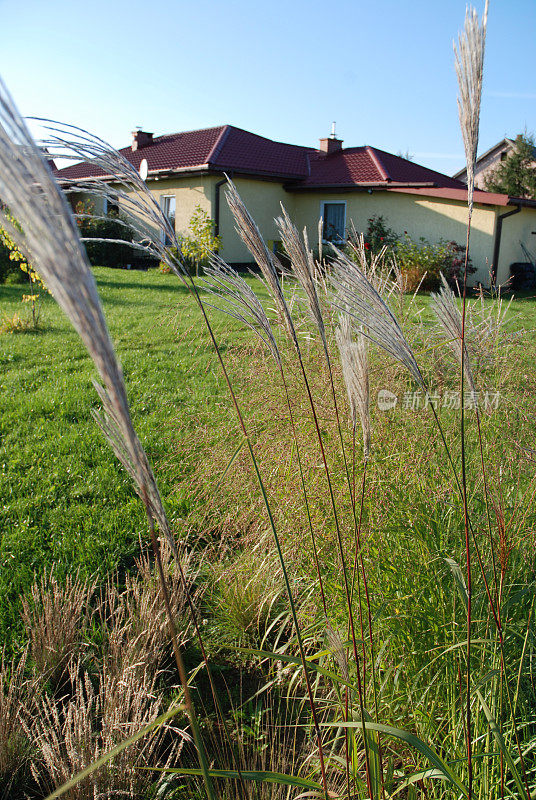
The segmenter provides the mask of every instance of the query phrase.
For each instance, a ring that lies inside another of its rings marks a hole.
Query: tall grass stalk
[[[165,240],[173,242],[179,255],[180,249],[176,235],[142,180],[129,163],[101,141],[78,129],[49,122],[47,127],[55,135],[46,141],[49,148],[59,147],[62,153],[71,151],[71,157],[89,156],[109,175],[114,177],[116,185],[109,188],[98,181],[84,182],[84,190],[94,191],[98,195],[104,195],[114,202],[120,202],[132,219],[132,224],[138,237],[144,243],[139,246],[166,262],[192,295],[199,309],[226,382],[242,433],[257,477],[279,556],[283,575],[302,659],[304,672],[319,748],[319,758],[326,794],[327,789],[320,731],[318,724],[313,694],[310,684],[304,650],[291,589],[275,522],[249,434],[218,344],[196,284],[183,267],[179,257],[164,245]],[[261,253],[260,257],[266,261],[268,279],[277,287],[277,274],[271,264],[268,254]],[[291,334],[295,336],[291,319],[283,299],[278,306]],[[121,448],[116,452],[125,467],[129,469],[128,460],[120,458]],[[69,191],[81,190],[78,183],[74,182]],[[109,437],[112,442],[117,442],[117,436],[113,431]],[[159,525],[163,521],[160,514]]]
[[[65,199],[13,102],[4,84],[0,81],[0,196],[21,226],[20,231],[12,225],[4,212],[0,210],[0,219],[20,249],[39,272],[49,289],[76,329],[91,357],[104,385],[95,384],[105,411],[97,419],[115,453],[132,477],[147,512],[152,539],[154,543],[154,520],[158,521],[161,533],[175,550],[175,543],[170,531],[165,512],[149,462],[132,424],[123,377],[106,325],[92,272],[78,236],[76,225]],[[208,771],[208,765],[194,707],[191,698],[182,655],[175,641],[174,622],[170,617],[170,629],[173,633],[174,651],[209,800],[216,797]],[[166,592],[165,581],[161,590]]]
[[[255,224],[244,205],[235,188],[232,184],[229,190],[229,203],[235,219],[237,230],[250,250],[262,272],[285,322],[294,346],[308,398],[325,473],[335,526],[338,548],[346,595],[353,652],[355,660],[361,718],[365,720],[365,709],[356,637],[348,576],[339,517],[336,505],[331,477],[315,404],[293,321],[284,296],[274,264]],[[298,234],[283,208],[283,217],[277,222],[293,268],[306,293],[311,313],[320,334],[328,367],[338,423],[339,431],[342,445],[342,435],[322,313],[313,279],[311,265],[312,255],[301,242]],[[367,784],[372,794],[367,738],[364,734],[365,757]],[[343,445],[342,449],[348,481],[349,477],[345,453]]]
[[[468,185],[468,220],[463,281],[460,370],[460,406],[461,465],[466,555],[467,608],[467,659],[466,682],[466,714],[469,800],[472,800],[473,765],[472,760],[471,697],[472,576],[467,489],[464,396],[465,361],[466,357],[465,336],[467,285],[467,273],[474,194],[474,178],[478,146],[485,43],[489,0],[487,0],[481,25],[474,9],[467,9],[464,32],[459,38],[458,50],[455,45],[455,61],[460,93],[458,104],[460,122],[466,157]]]

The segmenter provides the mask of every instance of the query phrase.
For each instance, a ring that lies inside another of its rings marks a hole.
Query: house
[[[314,148],[277,142],[230,125],[156,137],[147,131],[135,130],[130,146],[119,151],[138,169],[146,161],[148,186],[167,215],[173,220],[178,233],[185,233],[195,206],[201,206],[214,221],[216,232],[221,238],[221,256],[231,264],[249,263],[252,259],[234,230],[234,223],[223,196],[227,175],[231,177],[266,241],[274,248],[277,244],[278,234],[274,219],[280,215],[282,202],[300,230],[306,226],[311,244],[319,239],[319,219],[323,219],[321,235],[324,241],[343,242],[351,220],[358,230],[366,230],[369,217],[382,214],[388,225],[401,235],[406,232],[413,238],[425,237],[433,242],[442,239],[465,243],[467,214],[467,187],[459,179],[447,176],[371,146],[343,148],[343,141],[334,135],[320,139],[319,148]],[[491,264],[497,265],[498,282],[508,280],[510,263],[525,260],[519,242],[530,248],[532,231],[536,229],[536,202],[478,190],[475,194],[471,248],[473,264],[477,270],[472,280],[488,284]],[[57,179],[72,190],[87,177],[107,177],[89,161],[55,171]]]
[[[505,160],[515,148],[516,141],[509,138],[505,138],[477,158],[475,172],[475,187],[485,190],[485,179],[492,173],[499,163]],[[452,176],[467,185],[467,169],[463,168]],[[536,147],[533,155],[535,159],[534,165],[536,166]]]

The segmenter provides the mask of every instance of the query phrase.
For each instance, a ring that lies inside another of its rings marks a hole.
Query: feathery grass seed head
[[[352,336],[352,324],[350,319],[346,314],[341,314],[339,326],[336,331],[336,339],[340,355],[342,370],[350,407],[351,417],[353,426],[356,427],[358,418],[361,424],[363,435],[363,444],[365,459],[370,455],[371,435],[369,385],[369,376],[367,350],[365,337],[360,333],[354,343]]]
[[[268,289],[275,303],[279,315],[286,328],[289,335],[297,347],[297,338],[292,318],[285,299],[276,266],[278,262],[275,256],[269,252],[257,226],[244,204],[233,183],[229,179],[226,194],[228,204],[235,221],[236,231],[245,244],[260,269]]]
[[[463,360],[464,372],[467,383],[476,401],[476,388],[471,368],[469,356],[465,341],[462,349],[462,318],[456,303],[455,296],[442,275],[442,285],[439,292],[431,294],[431,306],[441,326],[447,335],[450,348],[461,366],[463,353]]]
[[[360,267],[336,248],[337,258],[333,265],[332,282],[334,293],[332,304],[338,310],[344,312],[357,321],[361,327],[361,334],[388,352],[397,361],[405,366],[419,386],[426,392],[425,382],[412,350],[405,337],[398,321],[386,302],[374,287]]]
[[[485,43],[489,0],[486,2],[481,24],[475,8],[467,7],[464,31],[459,35],[458,48],[454,42],[455,64],[459,87],[458,108],[462,136],[464,144],[467,166],[468,204],[471,210],[473,202],[475,169],[478,147],[480,112],[482,90]]]

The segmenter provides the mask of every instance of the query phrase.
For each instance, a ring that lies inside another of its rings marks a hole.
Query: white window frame
[[[176,211],[177,205],[176,198],[176,194],[162,194],[159,198],[159,205],[163,213],[167,218],[167,214],[164,209],[164,200],[171,199],[175,199],[175,209],[174,228],[176,232]],[[163,243],[166,244],[166,235],[164,230],[162,230],[161,235]]]
[[[322,240],[324,244],[331,244],[331,240],[324,239],[323,233],[325,224],[325,205],[342,204],[344,207],[344,214],[343,233],[342,244],[346,243],[346,231],[347,209],[347,205],[346,201],[340,200],[330,200],[326,201],[320,201],[320,217],[322,221]]]

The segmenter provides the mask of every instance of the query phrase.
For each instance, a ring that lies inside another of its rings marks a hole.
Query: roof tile
[[[133,152],[129,146],[119,151],[137,170],[143,158],[148,160],[149,173],[157,171],[193,170],[207,167],[217,172],[248,173],[285,180],[287,189],[305,190],[333,187],[364,187],[375,186],[386,189],[404,186],[408,191],[425,192],[422,184],[428,184],[426,191],[438,196],[461,198],[466,186],[460,181],[379,149],[367,146],[342,149],[328,154],[319,150],[274,141],[233,126],[227,125],[211,128],[156,137],[151,144]],[[61,180],[103,176],[104,172],[90,162],[84,162],[56,171],[56,176]],[[492,196],[479,191],[480,202],[493,202]]]

